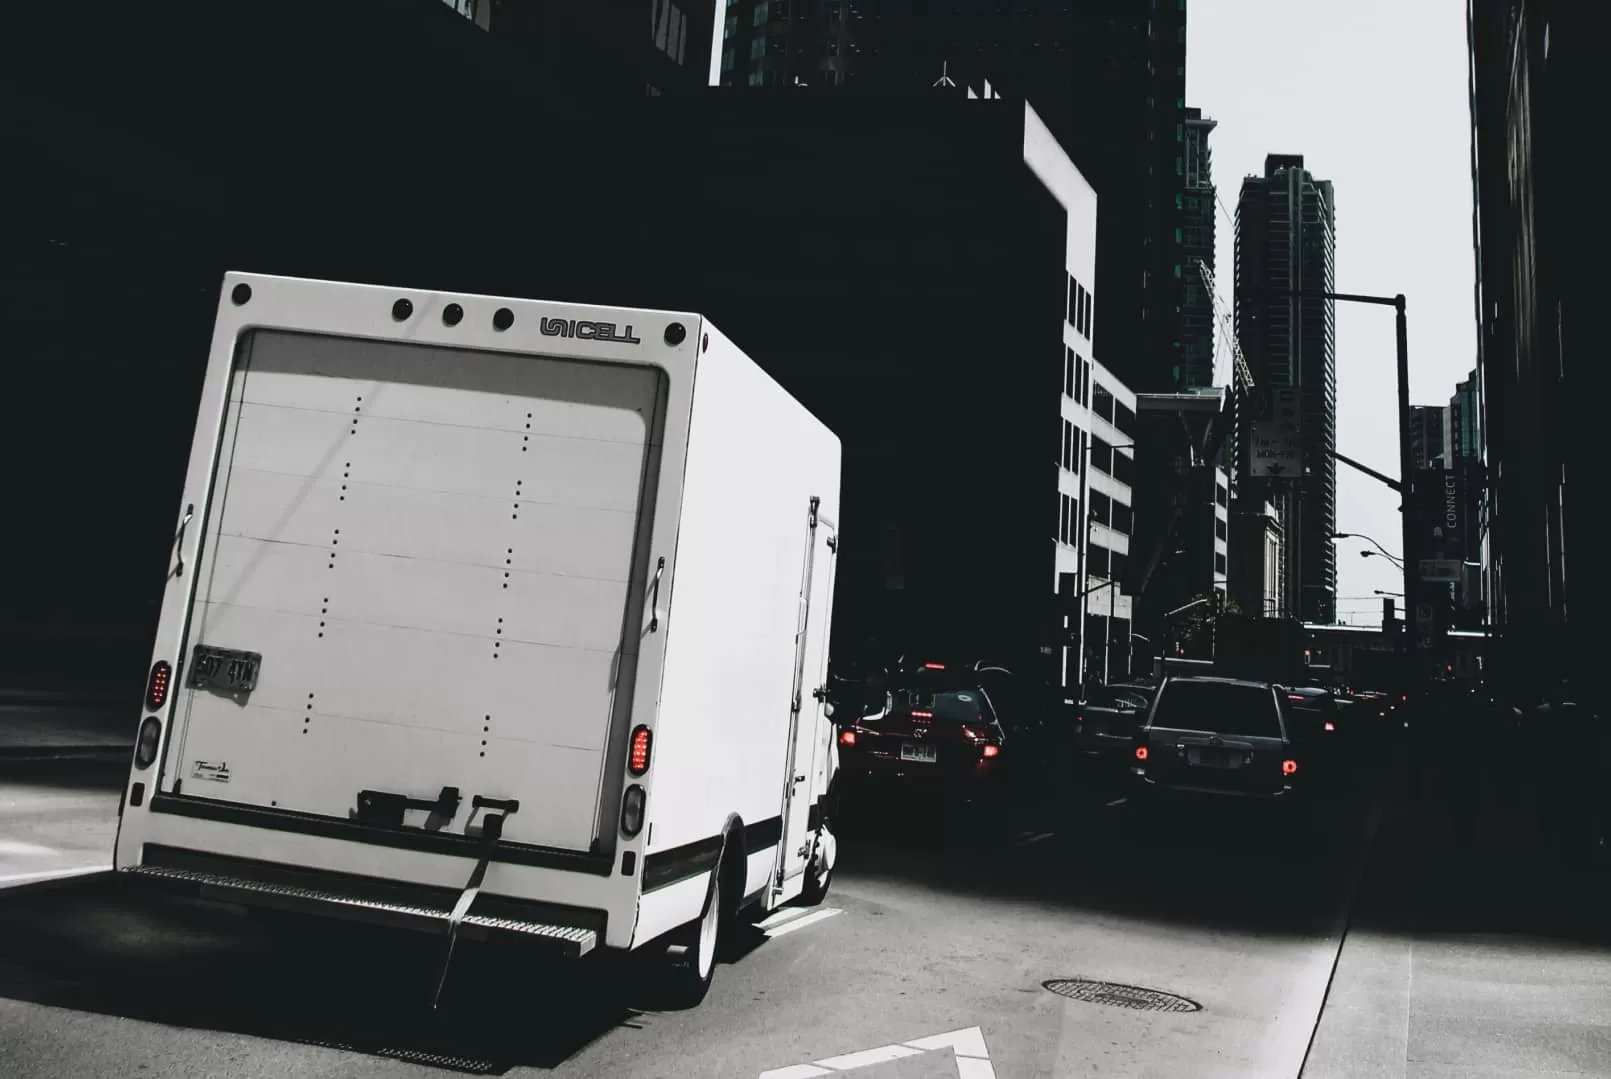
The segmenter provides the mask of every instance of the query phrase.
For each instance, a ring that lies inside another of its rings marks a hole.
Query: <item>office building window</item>
[[[1105,578],[1110,577],[1110,554],[1109,549],[1097,543],[1093,542],[1088,545],[1086,565],[1087,575]]]
[[[1061,455],[1060,460],[1062,468],[1066,470],[1072,470],[1075,438],[1073,425],[1065,419],[1062,423],[1061,438]]]
[[[1128,486],[1134,486],[1134,459],[1115,449],[1114,454],[1114,463],[1113,478]]]
[[[1079,286],[1070,273],[1068,277],[1068,287],[1067,320],[1070,325],[1078,329],[1078,304]]]
[[[1121,404],[1116,404],[1114,424],[1126,436],[1133,438],[1136,432],[1134,411],[1128,407]]]
[[[1071,398],[1076,394],[1076,371],[1078,363],[1078,358],[1072,349],[1065,348],[1065,357],[1063,377],[1063,394]]]
[[[1110,444],[1099,437],[1092,435],[1091,442],[1090,460],[1093,467],[1111,476],[1113,472],[1113,462],[1114,452]]]
[[[750,50],[750,59],[760,59],[765,56],[766,44],[766,39],[763,37],[757,37],[752,40]],[[752,85],[759,85],[758,80],[752,79]]]
[[[1114,551],[1110,553],[1109,566],[1109,576],[1116,581],[1122,581],[1127,564],[1127,556],[1124,552]]]
[[[1220,540],[1227,540],[1228,536],[1228,525],[1226,520],[1222,518],[1217,518],[1215,522],[1215,530],[1216,538]]]
[[[1121,502],[1113,501],[1112,506],[1112,515],[1111,528],[1128,536],[1133,532],[1133,512],[1131,507]]]
[[[1214,557],[1215,573],[1224,575],[1227,571],[1227,558],[1225,554],[1216,552]]]
[[[1216,501],[1219,506],[1224,507],[1228,507],[1228,491],[1225,485],[1216,483]]]
[[[769,11],[766,3],[758,3],[753,11],[752,20],[752,26],[757,27],[764,26],[768,20]]]
[[[1110,525],[1112,501],[1107,495],[1093,488],[1089,491],[1087,496],[1090,510],[1090,517],[1093,522],[1106,526]]]
[[[1092,410],[1104,420],[1110,423],[1114,422],[1114,398],[1110,391],[1100,384],[1094,386]]]

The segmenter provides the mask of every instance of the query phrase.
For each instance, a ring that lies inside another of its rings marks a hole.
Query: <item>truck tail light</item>
[[[999,756],[1000,750],[1000,746],[995,744],[987,744],[982,747],[981,751],[983,759],[990,759]]]
[[[628,838],[636,837],[643,828],[645,813],[646,795],[643,787],[635,784],[628,787],[623,798],[621,821],[621,830],[623,835]]]
[[[649,769],[652,741],[652,734],[648,727],[640,725],[632,733],[629,756],[628,771],[634,777],[642,777]]]
[[[841,745],[852,746],[856,744],[857,736],[855,730],[845,730],[840,733],[839,741]]]
[[[1282,760],[1282,772],[1284,776],[1293,776],[1297,770],[1298,766],[1296,761],[1290,758]]]
[[[142,769],[149,767],[156,759],[161,733],[161,722],[156,716],[148,716],[141,725],[138,735],[135,756],[135,764]]]
[[[170,664],[164,660],[160,660],[153,665],[149,676],[146,697],[147,710],[159,710],[166,702],[170,687],[172,671]]]
[[[1149,754],[1148,746],[1138,746],[1135,750],[1135,757],[1138,761],[1143,762],[1147,761]]]

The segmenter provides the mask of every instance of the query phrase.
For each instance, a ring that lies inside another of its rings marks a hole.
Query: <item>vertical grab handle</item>
[[[660,583],[665,567],[665,559],[662,555],[658,560],[657,568],[651,586],[651,618],[648,629],[651,633],[657,632],[659,624],[658,604],[660,595]]]
[[[170,576],[176,578],[182,575],[184,571],[183,550],[182,546],[187,525],[193,517],[194,505],[188,504],[183,515],[174,540],[174,548],[176,560],[175,566]]]

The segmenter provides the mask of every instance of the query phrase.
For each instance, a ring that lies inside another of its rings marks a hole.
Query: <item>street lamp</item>
[[[1413,487],[1414,467],[1407,339],[1407,300],[1405,295],[1383,296],[1338,293],[1317,289],[1272,289],[1255,287],[1247,290],[1252,293],[1296,299],[1317,298],[1335,302],[1348,302],[1395,308],[1395,330],[1400,470],[1401,515],[1404,591],[1412,600],[1418,593],[1417,557],[1415,544]],[[1416,650],[1411,634],[1405,634],[1405,652],[1413,660]]]
[[[1088,430],[1081,461],[1081,503],[1084,519],[1082,542],[1079,549],[1078,576],[1080,590],[1078,683],[1083,686],[1086,679],[1086,654],[1090,589],[1087,585],[1088,553],[1093,516],[1089,506],[1091,457],[1095,443],[1093,434]],[[1104,630],[1103,683],[1107,683],[1110,671],[1112,624],[1116,610],[1116,596],[1117,584],[1113,574],[1112,553],[1110,549],[1106,586],[1109,594],[1109,616]],[[1112,445],[1109,450],[1115,454],[1120,450],[1137,448],[1135,443]]]
[[[1384,556],[1401,564],[1400,557],[1389,552],[1379,541],[1367,535],[1343,532],[1337,532],[1332,535],[1332,540],[1343,539],[1360,539],[1372,544]],[[1369,554],[1369,552],[1362,552],[1362,554]]]
[[[1378,596],[1398,598],[1404,598],[1402,593],[1388,591],[1380,589],[1373,589],[1374,593]]]
[[[1405,567],[1403,561],[1390,553],[1383,551],[1376,551],[1367,550],[1359,552],[1361,558],[1378,557],[1385,558],[1402,571]]]

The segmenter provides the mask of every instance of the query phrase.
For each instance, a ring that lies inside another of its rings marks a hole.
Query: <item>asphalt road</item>
[[[1073,814],[1055,830],[1023,820],[1006,836],[981,837],[909,811],[847,834],[832,891],[822,909],[791,912],[740,942],[702,1007],[685,1013],[648,1011],[641,972],[626,964],[552,967],[515,955],[466,951],[456,961],[442,1013],[423,1008],[435,947],[350,932],[272,948],[258,925],[231,908],[127,896],[104,874],[21,887],[0,898],[0,1073],[19,1079],[115,1077],[349,1077],[551,1073],[557,1076],[807,1078],[852,1070],[863,1079],[1193,1076],[1199,1078],[1297,1075],[1321,1005],[1372,821],[1374,798],[1361,794],[1322,813],[1316,830],[1292,839],[1252,821],[1216,824],[1198,815],[1136,837],[1119,831],[1116,806]],[[108,860],[120,769],[35,765],[31,774],[0,775],[0,885]],[[1087,978],[1178,994],[1175,1011],[1066,998],[1045,983]]]

